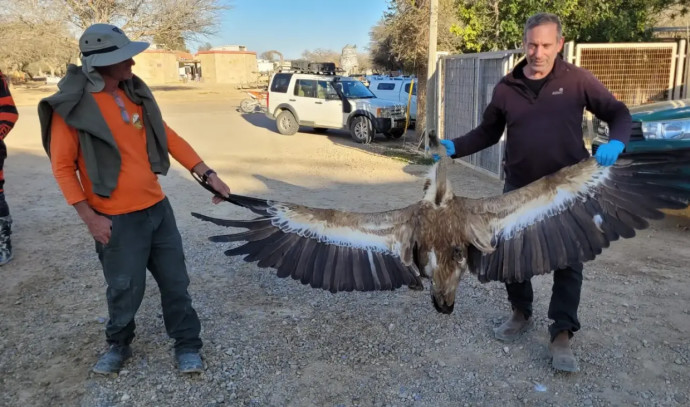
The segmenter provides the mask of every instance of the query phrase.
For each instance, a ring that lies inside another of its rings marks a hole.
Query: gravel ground
[[[509,345],[493,340],[492,331],[510,312],[502,284],[480,284],[471,275],[462,279],[454,314],[445,316],[434,311],[428,291],[397,290],[393,292],[332,294],[275,277],[272,272],[222,255],[232,245],[209,243],[206,237],[228,230],[191,218],[191,210],[219,217],[250,217],[246,212],[228,205],[211,206],[206,195],[179,166],[161,181],[175,209],[185,246],[194,303],[202,321],[204,373],[189,377],[176,372],[171,343],[163,328],[158,291],[152,278],[139,314],[133,357],[117,377],[100,377],[88,371],[104,348],[103,326],[107,317],[103,280],[90,237],[73,210],[63,202],[37,140],[34,107],[21,109],[22,121],[9,140],[11,156],[6,166],[8,196],[15,222],[16,260],[0,269],[4,282],[0,291],[0,405],[7,406],[481,406],[690,406],[690,281],[689,220],[670,217],[631,240],[616,243],[603,256],[586,265],[580,316],[583,327],[573,342],[582,372],[569,375],[552,371],[547,350],[547,312],[552,276],[535,277],[535,327]],[[420,198],[425,166],[409,164],[372,154],[372,149],[350,143],[346,134],[316,135],[307,130],[291,138],[279,136],[261,115],[241,116],[227,107],[238,103],[202,101],[196,104],[169,103],[162,107],[170,122],[239,193],[347,210],[375,211],[404,206]],[[501,192],[501,183],[456,164],[449,173],[458,195],[485,196]]]

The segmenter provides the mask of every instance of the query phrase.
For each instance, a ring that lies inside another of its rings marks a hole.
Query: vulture
[[[226,251],[226,256],[243,256],[246,262],[257,262],[258,267],[276,269],[278,278],[290,277],[312,287],[336,292],[351,291],[393,290],[405,285],[413,289],[423,289],[422,277],[429,278],[432,301],[437,312],[452,313],[460,277],[467,271],[477,276],[480,281],[520,282],[573,263],[591,261],[616,239],[634,237],[637,230],[648,228],[648,219],[660,219],[665,215],[658,209],[684,209],[690,200],[690,148],[655,152],[634,152],[622,154],[613,166],[601,166],[591,157],[518,189],[501,195],[477,199],[455,196],[446,177],[446,168],[450,158],[444,157],[431,168],[425,182],[422,200],[404,208],[375,213],[361,213],[319,208],[232,194],[224,199],[259,215],[252,220],[226,220],[193,213],[195,217],[222,226],[246,229],[241,232],[209,237],[212,242],[245,242]],[[214,193],[212,188],[197,177],[202,186]]]

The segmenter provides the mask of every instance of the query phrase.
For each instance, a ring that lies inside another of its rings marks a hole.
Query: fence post
[[[686,58],[686,62],[684,72],[684,81],[682,99],[688,98],[690,94],[689,84],[690,80],[690,46],[685,50],[683,51]]]
[[[569,63],[574,63],[575,58],[574,56],[575,42],[571,40],[571,41],[566,42],[564,45],[563,53],[564,57],[564,60]]]
[[[430,98],[430,91],[433,87],[434,83],[433,79],[435,74],[437,55],[436,56],[437,46],[438,0],[432,0],[429,2],[430,12],[429,33],[428,56],[427,60],[426,107],[426,131],[423,132],[424,136],[424,145],[425,151],[429,148],[428,135],[430,130],[435,129],[435,123],[436,121],[430,111],[429,107],[433,105],[433,93]],[[433,127],[430,125],[433,121]]]
[[[443,86],[445,78],[445,60],[442,56],[437,58],[437,68],[436,73],[437,77],[436,86],[436,121],[437,135],[439,139],[445,139],[444,127],[445,105],[445,87]]]
[[[673,89],[673,94],[672,99],[675,100],[680,99],[682,94],[681,91],[681,87],[683,84],[684,69],[685,65],[686,41],[684,38],[679,41],[678,48],[676,54],[677,63],[675,69],[675,85]]]

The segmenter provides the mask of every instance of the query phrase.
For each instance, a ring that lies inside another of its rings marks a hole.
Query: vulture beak
[[[432,295],[432,302],[434,306],[435,309],[440,313],[446,314],[450,314],[453,312],[454,308],[454,302],[449,305],[445,304],[445,302],[441,303],[439,303],[439,301],[436,296]]]

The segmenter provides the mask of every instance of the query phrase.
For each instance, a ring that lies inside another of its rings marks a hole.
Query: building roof
[[[256,51],[234,51],[214,50],[209,50],[207,51],[199,51],[194,55],[207,54],[247,54],[256,55]]]

